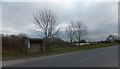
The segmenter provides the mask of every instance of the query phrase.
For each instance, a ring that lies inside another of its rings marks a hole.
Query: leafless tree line
[[[53,12],[49,9],[47,9],[43,8],[45,9],[40,9],[35,12],[37,13],[33,15],[34,20],[34,24],[37,29],[36,28],[37,33],[41,36],[43,36],[43,37],[48,43],[48,39],[49,40],[54,37],[60,32],[61,28],[57,28],[57,27],[59,24],[57,22],[57,18]],[[72,44],[73,40],[77,40],[79,43],[80,41],[85,34],[86,32],[86,28],[81,21],[78,21],[74,22],[70,23],[70,24],[66,29],[67,35],[69,38]]]

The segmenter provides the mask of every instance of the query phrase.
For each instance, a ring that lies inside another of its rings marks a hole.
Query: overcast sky
[[[118,3],[116,2],[76,2],[67,1],[63,2],[6,2],[2,3],[2,33],[8,34],[12,34],[25,33],[29,35],[31,37],[37,37],[37,34],[32,30],[34,30],[33,23],[33,19],[32,14],[36,12],[36,9],[47,8],[51,9],[56,15],[58,20],[59,26],[63,28],[62,30],[63,32],[65,31],[64,29],[71,21],[78,20],[78,19],[84,22],[85,25],[87,26],[89,39],[94,40],[103,40],[110,34],[118,34]]]

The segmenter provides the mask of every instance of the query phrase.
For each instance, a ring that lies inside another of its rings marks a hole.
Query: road
[[[74,52],[70,53],[62,54],[55,56],[50,57],[48,56],[45,58],[33,60],[30,60],[27,62],[17,64],[5,66],[6,67],[118,67],[118,46],[110,46],[112,47],[107,47],[103,48],[95,49],[83,51]],[[40,56],[39,58],[41,58]]]

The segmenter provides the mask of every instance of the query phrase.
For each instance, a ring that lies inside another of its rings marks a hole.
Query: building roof
[[[111,37],[114,39],[120,40],[120,36],[119,38],[117,35],[110,35],[106,38],[109,39]]]
[[[118,39],[118,36],[116,35],[112,35],[108,36],[111,37],[115,39]]]
[[[36,42],[43,42],[44,40],[40,38],[28,38],[29,41]]]

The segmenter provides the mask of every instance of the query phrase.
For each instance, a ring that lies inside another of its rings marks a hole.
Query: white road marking
[[[90,59],[94,57],[92,56],[84,59],[83,59],[80,61],[75,62],[74,64],[78,64],[85,61]]]
[[[60,54],[63,55],[67,55],[65,54]]]
[[[104,52],[99,54],[105,54],[109,52],[110,51],[106,51]]]
[[[93,56],[83,59],[80,61],[75,62],[74,64],[78,64],[85,61],[95,57],[96,56]],[[101,55],[108,53],[109,53],[109,51],[105,51],[105,52],[98,54],[100,55],[103,54]]]
[[[67,53],[63,54],[59,54],[58,56],[66,55],[73,54],[71,53]]]
[[[68,54],[73,54],[71,53],[65,53]]]

